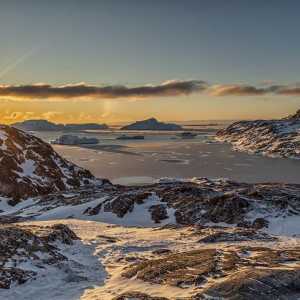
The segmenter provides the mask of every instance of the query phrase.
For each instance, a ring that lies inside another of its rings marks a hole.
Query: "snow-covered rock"
[[[132,124],[122,127],[121,130],[162,130],[171,131],[178,130],[182,130],[182,128],[181,126],[176,124],[170,123],[159,122],[158,120],[154,118],[151,118],[149,119],[141,121],[138,121]]]
[[[0,196],[8,197],[12,199],[16,202],[21,199],[25,199],[29,197],[52,193],[56,191],[61,191],[82,186],[86,184],[96,183],[94,176],[88,171],[79,167],[64,159],[53,150],[51,146],[40,139],[10,126],[0,125]]]
[[[236,150],[243,151],[254,154],[260,154],[272,157],[279,157],[300,158],[300,109],[296,114],[283,119],[277,120],[242,121],[234,123],[225,129],[218,132],[216,136],[217,140],[231,143]]]
[[[72,218],[98,221],[125,226],[160,227],[170,224],[185,226],[195,225],[202,226],[235,226],[257,230],[262,229],[281,234],[293,235],[298,233],[300,209],[300,185],[271,183],[257,184],[240,183],[222,179],[197,178],[190,180],[159,183],[148,186],[129,187],[109,185],[83,187],[69,192],[58,192],[22,202],[13,208],[2,205],[3,212],[0,216],[31,218],[37,220],[46,220]]]
[[[10,288],[12,284],[16,283],[20,284],[24,283],[28,280],[36,277],[38,273],[36,269],[41,268],[45,268],[46,265],[51,265],[58,264],[63,261],[68,259],[60,253],[59,249],[52,244],[58,241],[65,244],[72,244],[73,240],[77,240],[79,238],[68,227],[62,224],[56,224],[56,225],[49,227],[10,225],[0,225],[0,289],[6,289]]]

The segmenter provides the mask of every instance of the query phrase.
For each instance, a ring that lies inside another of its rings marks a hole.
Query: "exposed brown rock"
[[[131,193],[123,194],[114,199],[110,202],[107,202],[104,206],[104,211],[108,211],[113,213],[117,215],[117,216],[121,218],[125,216],[128,212],[132,212],[134,208],[134,204],[137,203],[139,206],[139,204],[143,204],[146,199],[153,194],[146,192],[144,193]]]
[[[44,142],[40,139],[15,128],[3,125],[0,125],[0,195],[13,199],[9,202],[14,205],[21,199],[41,195],[45,195],[54,192],[78,187],[82,185],[91,183],[95,180],[92,174],[88,171],[78,167],[64,159],[55,152],[50,145]]]
[[[232,228],[229,227],[225,228],[210,228],[208,227],[197,232],[197,234],[204,235],[198,242],[207,243],[232,242],[249,241],[255,240],[268,241],[274,241],[278,239],[268,234],[254,229],[248,228],[247,229],[238,227]]]
[[[130,299],[139,300],[168,300],[167,298],[163,297],[153,297],[148,295],[144,293],[136,292],[132,291],[134,292],[127,292],[120,295],[114,298],[113,300],[132,300]]]
[[[261,275],[270,285],[270,289],[274,289],[278,295],[283,293],[280,288],[286,286],[285,292],[293,292],[300,291],[300,266],[288,267],[287,263],[300,261],[300,248],[284,249],[274,249],[266,247],[238,247],[222,248],[213,249],[209,248],[190,251],[167,255],[162,258],[156,259],[152,259],[134,264],[127,268],[122,275],[127,278],[134,278],[157,284],[173,285],[180,287],[203,287],[205,291],[198,294],[197,298],[192,299],[201,299],[202,294],[208,294],[209,296],[224,297],[227,299],[255,299],[248,296],[244,295],[244,288],[251,294],[251,289],[254,289],[251,295],[264,295],[264,291],[263,284],[259,282]],[[206,286],[207,281],[213,283]],[[222,276],[222,281],[216,280]],[[291,284],[294,279],[295,285]]]
[[[149,208],[149,212],[150,210],[152,220],[156,223],[160,223],[163,220],[168,218],[168,215],[166,206],[163,204],[159,204],[157,205],[153,205]]]

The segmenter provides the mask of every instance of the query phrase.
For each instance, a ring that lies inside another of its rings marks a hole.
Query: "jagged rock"
[[[211,298],[216,299],[294,299],[296,295],[299,295],[300,287],[300,266],[296,264],[295,266],[287,265],[291,262],[299,263],[300,254],[300,248],[277,249],[265,247],[238,246],[228,248],[202,249],[168,255],[160,259],[151,259],[143,262],[139,262],[128,267],[121,275],[127,278],[134,278],[152,283],[176,286],[181,288],[192,287],[200,287],[202,291],[187,299],[197,300]],[[292,295],[290,298],[285,297]]]
[[[152,254],[156,255],[169,254],[172,252],[170,249],[163,248],[161,249],[157,249],[152,251]]]
[[[46,265],[51,265],[56,264],[67,259],[64,255],[63,256],[52,243],[58,241],[67,244],[71,244],[73,240],[79,238],[67,226],[60,224],[55,224],[57,225],[42,227],[38,226],[14,225],[0,225],[0,288],[10,288],[12,283],[23,283],[30,279],[35,277],[37,273],[29,270],[23,270],[21,264],[18,268],[19,264],[27,261],[32,264],[37,266]]]
[[[269,241],[275,241],[277,238],[269,235],[269,234],[253,229],[236,228],[227,228],[222,228],[218,229],[214,228],[208,228],[200,230],[197,234],[204,235],[198,242],[207,243],[231,242],[248,241],[254,240]]]
[[[131,292],[127,292],[120,295],[112,299],[115,300],[168,300],[167,298],[163,297],[153,297],[148,295],[144,293],[138,292],[134,292],[135,291]]]
[[[16,268],[1,268],[0,266],[0,289],[9,289],[12,283],[14,282],[18,284],[22,284],[32,278],[36,275],[36,272],[32,271],[24,270]]]
[[[116,243],[118,240],[118,238],[112,236],[102,235],[97,235],[97,238],[104,239],[106,242],[111,243]]]
[[[0,125],[0,195],[13,199],[9,204],[16,204],[19,200],[40,195],[44,195],[55,192],[74,188],[91,183],[95,183],[95,179],[89,171],[83,169],[64,159],[55,152],[50,145],[44,142],[40,139],[12,127]]]
[[[26,218],[19,216],[9,216],[3,215],[5,216],[0,216],[0,224],[9,224],[19,222],[26,221],[27,218]]]
[[[257,218],[253,221],[252,226],[253,228],[259,230],[257,229],[261,229],[267,227],[268,227],[269,222],[263,218]]]
[[[73,244],[74,240],[78,240],[79,238],[69,227],[63,224],[56,224],[50,227],[45,227],[41,230],[38,232],[39,236],[49,243],[59,241],[64,244],[71,245]],[[44,231],[44,235],[42,237],[42,232],[40,231]]]
[[[255,154],[261,154],[274,157],[274,156],[296,158],[300,158],[300,123],[299,110],[296,114],[280,120],[269,120],[243,121],[234,123],[225,129],[219,131],[216,135],[218,140],[224,142],[228,142],[232,144],[236,150],[249,152]]]
[[[119,217],[121,218],[125,216],[128,212],[132,212],[134,208],[135,203],[139,204],[143,204],[146,199],[152,195],[152,193],[145,192],[147,193],[140,193],[124,194],[124,193],[111,201],[112,202],[107,202],[104,206],[104,211],[109,212],[111,212],[115,214]]]
[[[98,204],[97,206],[93,207],[89,207],[82,213],[84,214],[92,216],[95,215],[99,214],[100,210],[101,212],[102,207],[102,203]]]
[[[122,275],[127,278],[132,278],[134,275],[138,279],[157,284],[165,284],[177,286],[198,285],[204,281],[207,274],[213,272],[216,266],[215,264],[217,253],[215,249],[206,249],[202,250],[196,250],[188,252],[172,254],[160,259],[150,260],[133,265],[123,272]]]
[[[120,218],[124,218],[124,222],[129,213],[139,209],[141,214],[145,215],[145,220],[153,219],[153,223],[161,221],[165,223],[176,221],[176,224],[171,224],[167,226],[184,226],[189,225],[206,226],[221,225],[225,223],[247,228],[259,229],[268,227],[268,220],[280,217],[286,218],[295,215],[300,215],[300,185],[294,184],[281,184],[273,183],[253,184],[241,183],[228,180],[212,180],[205,178],[198,178],[191,181],[176,181],[169,183],[158,183],[150,186],[128,187],[116,186],[109,184],[104,184],[100,186],[91,186],[81,187],[68,193],[60,192],[38,197],[35,202],[36,210],[29,205],[28,215],[26,206],[7,218],[14,218],[19,215],[32,217],[42,215],[50,210],[60,207],[65,207],[65,218],[72,216],[72,208],[85,203],[81,212],[85,217],[92,216],[101,220],[102,213],[109,212]],[[136,226],[140,226],[141,219],[137,219]],[[130,220],[131,225],[136,225]],[[79,213],[75,209],[75,214]],[[95,199],[99,199],[98,203]],[[137,207],[142,204],[142,207]]]
[[[168,215],[166,206],[162,204],[157,204],[159,205],[153,205],[149,208],[149,212],[150,210],[152,220],[156,223],[160,223],[163,220],[168,218]]]
[[[249,300],[253,299],[262,300],[272,300],[277,299],[281,300],[290,299],[296,299],[299,297],[300,285],[300,269],[298,268],[293,270],[287,269],[263,269],[249,268],[249,269],[236,272],[228,276],[225,281],[212,283],[212,286],[206,289],[202,292],[192,298],[192,300],[197,300],[210,298],[215,299],[242,300]]]
[[[231,224],[234,223],[238,223],[243,217],[249,206],[249,202],[245,199],[236,194],[232,194],[224,194],[220,196],[216,196],[208,200],[208,208],[204,215],[204,217],[208,216],[211,221],[215,223],[223,222]]]

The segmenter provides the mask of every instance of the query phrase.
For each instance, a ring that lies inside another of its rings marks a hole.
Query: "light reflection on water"
[[[116,140],[116,137],[125,132],[114,131],[110,132],[74,133],[78,135],[87,135],[97,137],[101,142],[97,145],[80,147],[60,146],[54,146],[55,150],[66,158],[83,167],[88,169],[98,177],[108,178],[116,183],[131,184],[151,183],[156,179],[163,177],[183,178],[198,177],[206,177],[215,178],[222,177],[245,182],[279,182],[300,183],[300,160],[269,158],[231,151],[231,146],[226,144],[213,143],[213,133],[201,133],[194,139],[180,139],[175,132],[138,132],[145,135],[145,140]],[[47,141],[56,138],[62,132],[45,132],[36,134]]]

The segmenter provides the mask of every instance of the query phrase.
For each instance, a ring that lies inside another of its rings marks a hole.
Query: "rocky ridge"
[[[1,214],[14,217],[19,216],[36,219],[46,219],[54,214],[59,208],[59,218],[73,218],[96,220],[131,226],[161,226],[171,223],[181,226],[194,225],[202,226],[224,224],[257,230],[263,228],[267,228],[279,219],[283,222],[300,214],[300,185],[294,184],[284,184],[266,183],[256,184],[240,183],[223,179],[196,178],[191,180],[162,182],[149,186],[129,187],[112,185],[108,183],[101,186],[85,187],[67,192],[59,192],[35,198],[34,203],[30,202],[26,206],[26,200],[18,210],[17,206]]]
[[[97,181],[89,171],[83,169],[64,159],[53,150],[51,146],[40,139],[10,126],[0,125],[0,195],[11,199],[14,204],[22,199],[69,189],[92,183],[96,184]]]
[[[235,150],[247,152],[253,154],[260,154],[272,157],[277,157],[300,158],[300,109],[296,114],[280,120],[267,120],[245,121],[236,122],[224,129],[217,132],[216,137],[218,141],[231,143]]]

